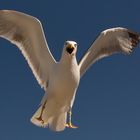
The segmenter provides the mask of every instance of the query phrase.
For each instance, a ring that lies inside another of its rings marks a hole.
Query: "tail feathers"
[[[65,112],[66,113],[61,113],[58,115],[53,117],[52,121],[49,123],[49,128],[54,131],[63,131],[65,128],[66,127],[66,123],[67,113]]]
[[[36,112],[31,119],[31,122],[35,125],[41,127],[49,127],[51,130],[56,131],[63,131],[65,128],[66,121],[67,117],[67,113],[65,112],[61,112],[63,111],[58,112],[58,109],[56,113],[56,111],[49,110],[49,108],[46,109],[48,110],[45,109],[42,115],[42,117],[43,118],[39,119],[41,113],[42,107],[42,105]],[[53,111],[53,115],[52,113]]]

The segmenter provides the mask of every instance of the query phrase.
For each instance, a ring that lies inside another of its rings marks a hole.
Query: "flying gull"
[[[73,128],[78,128],[73,125],[71,120],[72,114],[72,109],[75,98],[75,95],[81,78],[90,67],[93,64],[98,60],[116,53],[130,54],[135,47],[136,47],[140,40],[139,34],[128,29],[119,27],[115,28],[108,29],[100,33],[99,37],[95,41],[87,51],[82,58],[78,64],[76,57],[77,47],[77,43],[74,41],[65,41],[60,61],[58,62],[55,60],[49,49],[43,30],[42,26],[40,22],[37,18],[31,16],[20,12],[9,10],[0,10],[0,36],[8,40],[19,48],[27,61],[34,75],[40,86],[44,89],[45,93],[39,108],[35,113],[31,119],[31,122],[36,125],[42,127],[48,127],[52,130],[57,131],[63,131],[66,127]],[[68,120],[66,119],[68,115]]]

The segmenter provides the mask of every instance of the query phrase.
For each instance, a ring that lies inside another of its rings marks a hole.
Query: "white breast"
[[[56,102],[57,100],[60,104],[71,103],[72,100],[75,95],[77,88],[79,84],[80,77],[79,68],[77,64],[78,63],[66,64],[62,63],[58,63],[53,69],[51,73],[52,77],[50,77],[48,91],[49,89],[50,97],[56,98]]]

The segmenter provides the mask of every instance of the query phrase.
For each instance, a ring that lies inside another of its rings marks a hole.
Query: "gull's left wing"
[[[87,70],[90,66],[98,60],[104,57],[109,56],[115,53],[121,52],[126,54],[130,54],[132,51],[134,47],[136,47],[140,40],[140,37],[138,33],[132,31],[125,28],[117,27],[119,28],[114,28],[108,29],[102,32],[98,38],[95,41],[85,54],[81,60],[79,64],[80,74],[81,77]]]

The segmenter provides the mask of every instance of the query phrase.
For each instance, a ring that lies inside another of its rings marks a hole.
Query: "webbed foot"
[[[78,128],[78,127],[72,124],[72,111],[71,110],[68,112],[69,116],[69,120],[68,124],[67,122],[65,126],[69,128],[74,128],[74,129]]]
[[[71,123],[68,123],[67,122],[66,127],[75,129],[77,128],[79,128]]]

